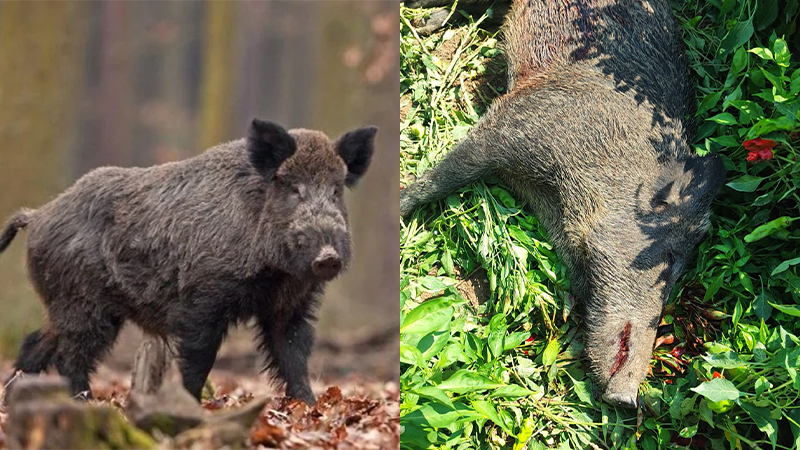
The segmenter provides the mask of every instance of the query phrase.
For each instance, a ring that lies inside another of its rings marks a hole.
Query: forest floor
[[[303,449],[308,448],[331,449],[369,449],[398,448],[400,436],[399,421],[399,384],[389,378],[366,377],[353,373],[342,375],[334,370],[332,377],[312,377],[311,384],[318,401],[313,407],[284,397],[283,389],[255,370],[240,370],[242,363],[232,365],[229,361],[218,365],[209,377],[214,389],[213,395],[205,396],[201,404],[204,409],[215,413],[240,407],[259,397],[266,396],[271,398],[250,430],[249,449]],[[92,402],[113,406],[123,412],[127,404],[130,387],[130,372],[111,365],[101,365],[92,378]],[[0,406],[0,450],[8,449],[7,427],[8,413]],[[0,379],[5,380],[13,373],[11,361],[0,361]],[[159,448],[175,448],[169,437],[158,441]],[[317,355],[318,359],[336,359],[334,352],[321,350],[330,355]],[[5,389],[0,385],[0,399]]]

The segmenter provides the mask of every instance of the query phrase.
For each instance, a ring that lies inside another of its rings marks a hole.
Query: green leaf
[[[461,369],[454,374],[447,380],[436,386],[440,389],[457,393],[462,394],[469,392],[498,388],[504,385],[494,381],[487,377],[466,369]]]
[[[421,284],[429,293],[435,293],[447,289],[448,286],[442,282],[439,278],[431,276],[426,276],[421,279]]]
[[[499,417],[498,413],[493,404],[487,401],[483,400],[473,400],[471,403],[475,410],[480,414],[489,419],[496,424],[501,427],[504,431],[510,435],[514,435],[512,431],[504,421]]]
[[[542,355],[542,364],[546,367],[551,366],[556,360],[560,346],[557,339],[554,339],[549,342]]]
[[[754,301],[753,308],[755,313],[758,318],[764,320],[768,320],[770,317],[773,309],[769,302],[773,299],[768,292],[763,289]]]
[[[768,390],[771,386],[771,384],[764,376],[760,376],[755,383],[755,391],[757,396],[761,395]]]
[[[709,401],[716,402],[726,400],[737,400],[740,396],[740,391],[729,380],[722,378],[716,378],[712,380],[704,382],[698,386],[691,388],[691,390],[700,394],[707,398]]]
[[[705,96],[699,105],[697,111],[695,115],[699,116],[701,115],[710,109],[716,106],[723,92],[724,91],[717,91],[717,92]]]
[[[592,405],[591,380],[574,380],[573,378],[574,391],[582,402]]]
[[[784,261],[775,268],[772,272],[770,276],[774,276],[787,270],[790,266],[797,265],[800,261],[800,257]]]
[[[793,305],[793,306],[778,304],[770,302],[769,304],[775,308],[791,316],[800,317],[800,306]]]
[[[679,433],[680,436],[684,438],[689,438],[693,437],[696,433],[698,428],[698,424],[694,424],[694,425],[687,427],[683,428]]]
[[[758,407],[748,403],[743,402],[741,406],[753,420],[759,429],[768,436],[774,448],[777,441],[777,421],[771,417],[769,409],[762,407]]]
[[[706,121],[712,121],[719,124],[728,125],[735,125],[738,123],[732,114],[728,113],[721,113],[714,116],[707,118]]]
[[[535,394],[535,392],[521,386],[517,385],[505,385],[493,391],[489,396],[491,398],[500,397],[509,398],[520,397],[524,397],[529,396]]]
[[[720,44],[719,56],[724,56],[729,53],[734,49],[743,45],[748,42],[754,31],[752,20],[747,20],[747,21],[736,24],[725,37]]]
[[[739,74],[746,65],[748,57],[746,52],[743,47],[739,47],[736,51],[734,55],[731,67],[731,71],[735,74]]]
[[[773,56],[772,51],[767,48],[758,47],[748,50],[748,52],[756,54],[756,55],[765,60],[773,60]]]
[[[449,276],[453,276],[454,272],[454,267],[451,253],[449,248],[445,247],[441,261],[442,267]]]
[[[514,443],[513,450],[522,450],[526,445],[530,439],[533,434],[534,430],[536,426],[536,421],[529,417],[524,420],[521,429],[517,436],[516,442]]]
[[[778,13],[778,1],[762,1],[757,3],[757,8],[753,20],[755,28],[760,31],[770,26],[776,20]]]
[[[421,304],[412,310],[406,315],[400,328],[400,333],[411,333],[426,334],[441,329],[452,319],[454,312],[454,308],[450,306],[453,301],[452,297],[443,297],[435,299],[429,300]]]
[[[752,192],[756,190],[761,183],[765,178],[748,175],[744,175],[737,179],[726,184],[729,187],[737,191],[742,192]]]
[[[775,41],[773,45],[774,53],[774,57],[777,64],[782,67],[789,67],[790,53],[786,41],[780,38]]]
[[[415,347],[404,343],[400,343],[400,362],[403,363],[420,367],[426,367],[425,361],[423,357],[421,352]]]
[[[450,398],[443,391],[436,387],[430,386],[427,386],[415,389],[412,392],[418,395],[431,399],[448,406],[454,409],[454,406]]]
[[[747,363],[741,360],[735,352],[731,351],[726,351],[728,352],[711,355],[704,355],[701,357],[714,367],[724,369],[742,368],[747,367]]]

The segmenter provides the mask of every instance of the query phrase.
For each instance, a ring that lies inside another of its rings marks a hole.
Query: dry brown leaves
[[[301,402],[284,398],[274,399],[266,408],[253,427],[251,434],[252,448],[300,449],[305,448],[334,449],[372,449],[399,448],[399,393],[394,385],[386,387],[379,400],[363,395],[343,396],[339,387],[333,385],[319,398],[316,405],[310,407]]]
[[[301,402],[277,396],[269,402],[252,428],[250,437],[252,449],[354,449],[359,450],[398,449],[400,440],[399,417],[399,386],[393,382],[386,383],[349,378],[340,380],[338,385],[328,387],[326,392],[320,395],[315,406],[308,406]],[[223,377],[215,379],[215,398],[204,401],[202,406],[210,412],[219,413],[242,406],[252,400],[255,394],[264,395],[264,382],[246,377]],[[121,409],[127,402],[129,384],[126,379],[102,369],[92,380],[94,403],[113,405]],[[4,433],[7,416],[0,408],[0,450],[7,449],[7,440]],[[162,443],[162,448],[168,448],[170,443]]]

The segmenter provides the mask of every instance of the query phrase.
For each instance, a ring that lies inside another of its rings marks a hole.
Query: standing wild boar
[[[694,97],[679,35],[666,0],[515,0],[505,28],[505,46],[508,63],[508,93],[495,101],[472,131],[436,167],[401,192],[401,214],[407,216],[422,203],[434,201],[485,175],[495,174],[510,186],[541,221],[570,271],[574,294],[585,301],[586,353],[607,401],[635,408],[638,387],[647,373],[662,306],[689,259],[692,250],[707,231],[710,204],[726,175],[718,157],[696,157],[690,148],[691,130],[685,123],[693,111]],[[445,2],[434,0],[419,0],[406,6],[435,6]]]
[[[322,132],[300,129],[287,131],[275,123],[253,120],[246,138],[219,145],[192,159],[146,168],[101,167],[86,175],[58,197],[37,210],[22,210],[13,215],[0,236],[0,252],[7,247],[19,228],[28,227],[28,269],[34,285],[48,310],[47,324],[24,339],[15,368],[33,374],[53,365],[70,380],[73,393],[89,391],[89,376],[102,355],[112,346],[123,323],[129,319],[150,334],[176,338],[184,386],[197,399],[230,325],[255,317],[260,333],[260,347],[269,355],[269,368],[286,383],[286,395],[311,403],[315,401],[308,382],[307,361],[313,342],[313,320],[325,283],[338,275],[350,262],[350,238],[343,189],[354,185],[369,167],[377,128],[367,127],[348,132],[333,143]]]

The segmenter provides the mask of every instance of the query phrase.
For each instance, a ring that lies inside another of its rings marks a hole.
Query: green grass
[[[796,0],[765,1],[735,0],[704,2],[686,0],[674,3],[697,86],[696,152],[720,154],[728,171],[728,182],[714,203],[710,233],[694,255],[695,263],[674,289],[663,320],[675,330],[653,354],[653,373],[639,390],[646,406],[638,412],[616,409],[592,397],[594,387],[581,356],[583,337],[569,291],[568,275],[539,224],[499,182],[485,179],[435,204],[427,205],[403,223],[401,238],[401,416],[403,448],[672,448],[680,444],[698,448],[800,448],[800,338],[800,193],[800,165],[797,161],[800,129],[800,38]],[[505,69],[496,31],[483,29],[480,17],[468,18],[428,38],[415,35],[409,23],[425,11],[401,10],[401,171],[405,185],[425,172],[471,129],[492,99],[504,93]],[[490,298],[473,298],[467,280],[488,277]],[[772,159],[748,162],[752,143],[742,144],[759,137],[775,143],[760,141],[763,157],[771,147]]]

